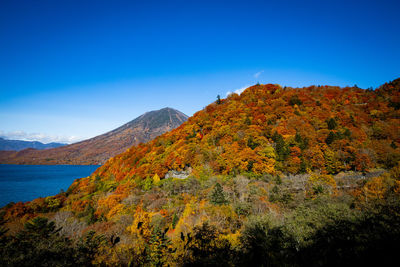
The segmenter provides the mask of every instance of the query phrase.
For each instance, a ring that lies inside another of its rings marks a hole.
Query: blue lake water
[[[54,195],[60,192],[62,188],[65,192],[75,179],[89,176],[91,174],[100,166],[98,165],[0,165],[0,208],[10,202],[29,201],[39,197],[44,197]]]

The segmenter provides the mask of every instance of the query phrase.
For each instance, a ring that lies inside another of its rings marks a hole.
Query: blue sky
[[[233,1],[24,1],[1,0],[0,5],[0,135],[13,138],[71,142],[91,137],[113,129],[148,111],[169,106],[191,115],[216,99],[217,94],[225,97],[227,93],[257,83],[277,83],[290,86],[306,86],[314,84],[357,85],[362,88],[375,87],[400,76],[400,30],[399,1]]]

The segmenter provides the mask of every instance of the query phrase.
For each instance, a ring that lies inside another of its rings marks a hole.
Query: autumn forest
[[[111,158],[89,177],[78,179],[64,192],[24,203],[11,203],[1,209],[0,224],[0,266],[275,266],[385,266],[396,260],[400,242],[400,78],[374,89],[363,89],[356,87],[314,86],[299,88],[284,87],[276,84],[257,84],[248,88],[240,95],[233,93],[224,98],[218,96],[215,101],[196,113],[180,126],[149,141],[131,147],[124,152]]]

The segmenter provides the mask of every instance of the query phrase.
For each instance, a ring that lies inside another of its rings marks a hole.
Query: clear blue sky
[[[163,1],[53,1],[22,1],[1,0],[0,5],[0,135],[45,140],[76,140],[91,137],[115,128],[147,111],[170,106],[190,115],[215,100],[217,94],[225,97],[226,93],[259,82],[295,86],[305,86],[314,84],[357,85],[364,88],[377,86],[400,76],[400,1],[331,1],[327,0],[309,1]]]

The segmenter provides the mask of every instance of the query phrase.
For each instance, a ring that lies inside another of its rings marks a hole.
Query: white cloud
[[[240,88],[233,91],[234,92],[228,91],[226,94],[226,96],[231,95],[229,94],[235,93],[239,95],[246,89],[252,85],[247,85],[245,86],[244,86]]]
[[[0,137],[2,137],[6,139],[14,140],[33,141],[38,141],[44,143],[49,143],[53,142],[62,143],[68,143],[68,144],[80,141],[82,140],[82,138],[75,136],[62,136],[50,135],[42,133],[27,133],[23,131],[6,132],[0,131]]]
[[[256,78],[257,79],[264,71],[265,70],[262,70],[258,72],[253,75],[255,79]]]
[[[231,95],[229,94],[235,93],[239,95],[246,89],[251,86],[253,86],[249,84],[247,85],[242,87],[238,89],[232,91],[228,91],[226,94],[226,96]],[[253,77],[256,79],[259,78],[262,74],[263,72],[264,74],[264,70],[262,70],[254,74],[253,73]]]

